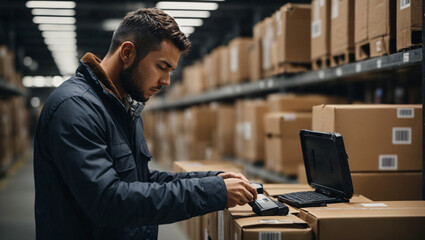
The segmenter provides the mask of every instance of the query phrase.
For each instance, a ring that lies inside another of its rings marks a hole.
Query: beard
[[[120,72],[120,79],[122,86],[127,93],[135,100],[139,102],[146,102],[150,99],[145,97],[143,92],[140,92],[139,89],[143,89],[143,80],[140,76],[140,75],[137,71],[138,61],[134,61],[132,65],[128,68]]]

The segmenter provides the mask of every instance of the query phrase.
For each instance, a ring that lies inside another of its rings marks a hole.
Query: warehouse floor
[[[9,170],[6,176],[0,179],[0,239],[5,240],[24,240],[35,239],[34,205],[34,191],[33,168],[32,154],[28,153],[17,160]],[[166,225],[161,225],[159,229],[159,240],[171,239],[182,240],[187,239],[182,231],[177,224],[170,224]],[[153,169],[164,170],[155,161],[151,161],[150,167]]]

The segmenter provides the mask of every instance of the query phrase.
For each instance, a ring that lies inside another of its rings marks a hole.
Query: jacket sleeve
[[[76,97],[64,101],[57,109],[49,121],[46,138],[53,161],[64,181],[83,210],[98,226],[130,226],[156,224],[164,224],[182,220],[226,208],[227,193],[223,178],[216,176],[212,176],[200,178],[180,179],[170,182],[155,183],[141,182],[122,182],[114,168],[112,158],[109,154],[106,142],[106,125],[105,121],[107,117],[101,107],[84,98]]]
[[[179,179],[201,178],[212,176],[216,176],[220,173],[222,173],[222,171],[209,171],[189,172],[180,172],[176,173],[164,172],[154,170],[150,170],[150,182],[160,182],[160,183],[173,181]]]

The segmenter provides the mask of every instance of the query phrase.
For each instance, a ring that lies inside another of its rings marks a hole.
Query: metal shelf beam
[[[419,48],[406,51],[353,63],[348,64],[337,67],[297,74],[289,75],[282,75],[264,79],[254,82],[228,86],[206,92],[201,94],[189,96],[176,100],[168,100],[163,98],[157,99],[157,101],[147,105],[146,110],[163,110],[184,107],[197,104],[207,103],[213,101],[217,101],[258,94],[273,92],[287,88],[305,86],[333,81],[339,79],[347,78],[358,75],[381,71],[385,71],[407,67],[413,65],[419,65],[422,61],[422,49]]]

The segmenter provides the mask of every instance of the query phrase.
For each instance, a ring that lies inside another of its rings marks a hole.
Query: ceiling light
[[[118,27],[121,21],[121,19],[108,19],[102,22],[104,23],[102,24],[103,30],[108,31],[115,31]]]
[[[193,27],[180,27],[180,29],[184,34],[188,35],[192,34],[195,30],[195,28]]]
[[[76,38],[76,32],[72,31],[65,32],[49,31],[45,31],[41,33],[44,38]]]
[[[40,15],[45,16],[75,16],[75,10],[71,9],[32,9],[32,11],[31,11],[34,16]]]
[[[33,18],[33,22],[36,24],[75,24],[76,20],[74,17],[47,17],[37,16]]]
[[[75,2],[71,1],[30,1],[26,2],[26,7],[29,8],[75,8],[76,4]]]
[[[183,18],[175,18],[175,20],[179,26],[201,26],[203,23],[204,22],[200,19]]]
[[[77,49],[76,45],[72,45],[72,44],[70,45],[49,45],[47,46],[50,51],[59,51],[66,50],[73,51],[77,51]]]
[[[165,10],[164,12],[168,14],[173,17],[177,17],[198,18],[206,18],[210,17],[210,12],[208,11],[189,11],[171,10]]]
[[[38,27],[40,31],[74,31],[76,30],[76,26],[74,25],[67,25],[63,24],[59,25],[51,24],[39,24]]]
[[[166,9],[177,9],[196,10],[215,10],[219,7],[217,3],[197,2],[174,2],[164,1],[162,2],[158,2],[156,6],[157,8]]]
[[[45,38],[44,41],[46,45],[76,45],[77,42],[75,38],[66,38],[58,40],[58,38]]]

